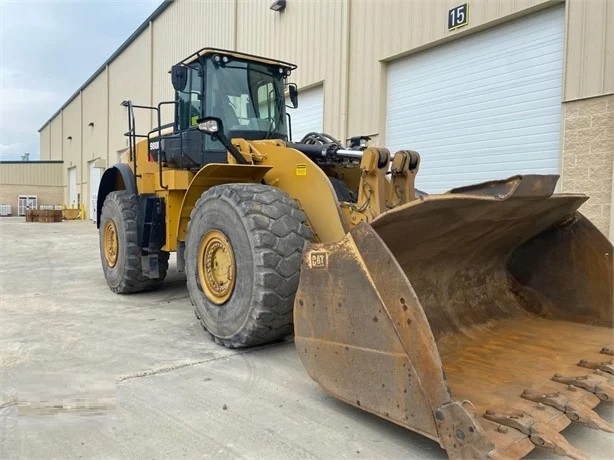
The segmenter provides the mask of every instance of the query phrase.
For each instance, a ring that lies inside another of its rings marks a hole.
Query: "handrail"
[[[175,101],[160,102],[157,107],[138,105],[132,104],[132,100],[125,100],[120,104],[128,109],[128,131],[123,135],[129,138],[129,145],[130,159],[133,163],[135,184],[135,190],[137,190],[137,177],[136,138],[145,138],[150,139],[150,134],[157,131],[158,133],[158,137],[161,137],[161,129],[172,124],[161,126],[161,120],[160,107],[164,104],[175,104]],[[134,113],[134,109],[154,110],[157,114],[158,127],[147,133],[147,135],[136,134],[136,126]],[[162,188],[167,189],[168,187],[163,185],[162,180],[162,163],[161,161],[162,153],[161,148],[158,158],[160,177],[160,184]],[[149,155],[151,154],[149,141],[147,146]]]

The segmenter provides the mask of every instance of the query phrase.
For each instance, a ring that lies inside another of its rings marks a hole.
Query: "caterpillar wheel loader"
[[[586,456],[567,442],[560,432],[571,423],[613,433],[614,427],[592,410],[599,402],[611,403],[614,397],[613,352],[613,245],[577,210],[588,197],[581,194],[555,194],[557,175],[522,175],[458,188],[436,195],[421,193],[414,187],[421,157],[413,150],[390,152],[355,139],[348,146],[323,133],[309,133],[299,142],[291,142],[285,94],[296,108],[298,91],[287,79],[296,66],[285,62],[217,49],[202,49],[171,68],[171,78],[176,97],[153,108],[127,102],[129,147],[120,162],[106,170],[99,185],[97,218],[103,270],[110,289],[122,295],[154,288],[165,278],[170,252],[176,252],[178,270],[185,270],[188,291],[196,314],[207,332],[223,347],[245,347],[268,343],[294,333],[295,346],[307,372],[324,390],[337,398],[437,441],[451,458],[520,459],[537,446],[577,460]],[[147,108],[157,114],[158,126],[147,134],[136,134],[134,110]],[[175,109],[174,123],[162,126],[160,113],[165,104]]]

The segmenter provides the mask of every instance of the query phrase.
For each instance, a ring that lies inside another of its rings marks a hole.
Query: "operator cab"
[[[198,130],[199,121],[207,117],[216,117],[221,119],[224,133],[227,138],[243,138],[248,140],[271,139],[288,140],[285,94],[286,87],[290,87],[291,102],[296,106],[296,86],[287,84],[286,79],[297,66],[285,62],[261,58],[242,53],[206,48],[194,54],[172,67],[171,73],[173,86],[175,90],[175,119],[173,127],[173,134],[160,136],[161,143],[150,142],[152,157],[157,160],[158,154],[152,146],[162,150],[162,161],[173,164],[181,168],[199,168],[209,163],[226,163],[227,148],[217,139],[207,135]]]

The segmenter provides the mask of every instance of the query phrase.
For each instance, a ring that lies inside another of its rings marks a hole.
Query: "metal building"
[[[47,207],[60,206],[63,202],[63,184],[62,180],[63,162],[59,160],[44,160],[42,161],[0,161],[0,208],[0,216],[9,215],[20,216],[25,215],[26,208],[39,209],[40,206]]]
[[[607,235],[614,239],[614,214],[611,209],[614,190],[614,2],[607,0],[459,0],[276,0],[278,11],[271,9],[273,0],[166,0],[63,106],[40,128],[41,160],[63,160],[64,201],[68,203],[80,199],[91,213],[101,171],[115,162],[128,143],[122,134],[127,130],[126,109],[120,105],[125,98],[146,106],[174,98],[168,71],[173,64],[202,47],[217,47],[272,57],[299,64],[293,76],[300,89],[299,108],[291,113],[294,141],[308,131],[323,131],[343,140],[355,135],[370,135],[376,145],[419,150],[423,160],[416,186],[430,192],[440,192],[459,185],[523,173],[561,174],[560,191],[585,192],[592,197],[581,209]],[[148,132],[154,121],[148,113],[137,113],[137,131]]]

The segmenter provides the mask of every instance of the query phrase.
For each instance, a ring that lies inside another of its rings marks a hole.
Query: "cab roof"
[[[270,65],[277,65],[292,70],[296,69],[297,65],[286,62],[255,55],[239,52],[216,48],[203,48],[177,63],[177,65],[188,65],[197,60],[203,56],[217,54],[229,56],[239,59],[264,63]]]

